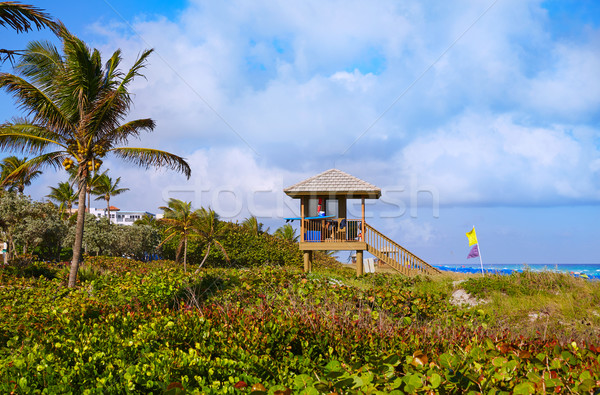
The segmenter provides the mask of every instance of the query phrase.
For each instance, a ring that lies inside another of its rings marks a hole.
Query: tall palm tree
[[[143,51],[132,67],[126,72],[120,71],[121,51],[117,49],[103,67],[100,53],[97,49],[92,50],[82,41],[65,30],[61,30],[63,54],[49,42],[31,42],[16,67],[23,77],[6,73],[0,73],[0,86],[13,95],[22,109],[26,110],[30,119],[8,122],[0,126],[0,149],[9,149],[36,154],[28,163],[36,167],[51,166],[77,169],[78,211],[72,263],[68,283],[71,288],[75,286],[81,253],[84,224],[86,189],[88,175],[101,167],[103,157],[110,154],[145,168],[152,166],[169,168],[182,172],[189,178],[191,170],[185,159],[162,150],[126,147],[129,137],[138,137],[142,131],[151,132],[155,126],[153,119],[138,119],[123,123],[132,103],[132,96],[128,91],[128,87],[135,77],[140,75],[152,50]]]
[[[208,258],[210,251],[212,245],[217,246],[223,253],[227,261],[229,262],[229,258],[223,245],[220,241],[225,237],[225,229],[222,224],[217,213],[214,210],[202,208],[195,211],[196,215],[196,230],[201,241],[207,248],[204,258],[198,267],[196,273],[198,272]]]
[[[187,248],[188,240],[192,237],[197,236],[198,232],[196,225],[197,213],[191,210],[191,202],[184,202],[178,199],[171,198],[166,206],[159,207],[164,211],[164,216],[158,222],[166,225],[165,234],[166,236],[159,245],[159,247],[171,239],[178,239],[179,241],[176,253],[176,262],[178,262],[183,251],[183,256],[184,272],[187,271]]]
[[[18,33],[26,32],[37,28],[38,30],[47,27],[57,34],[63,28],[61,22],[56,22],[46,13],[39,8],[33,6],[11,1],[0,2],[0,26],[5,27],[10,27]],[[15,55],[21,52],[17,50],[0,49],[0,63],[9,59],[12,61]]]
[[[0,186],[12,190],[17,189],[22,195],[25,187],[31,185],[32,180],[42,174],[41,171],[35,169],[35,167],[28,163],[28,157],[20,158],[13,156],[5,157],[0,164],[1,171],[0,172]]]
[[[59,208],[64,219],[67,211],[70,215],[73,204],[77,199],[77,194],[70,183],[66,182],[60,182],[57,187],[50,187],[51,193],[45,196],[51,200],[58,204],[59,204]]]
[[[290,224],[286,224],[276,230],[273,235],[278,238],[292,242],[297,242],[299,237],[300,236],[296,235],[296,231]]]
[[[95,200],[99,200],[103,199],[106,200],[107,206],[107,218],[111,219],[110,218],[110,198],[121,194],[129,190],[129,188],[119,188],[119,183],[122,177],[119,177],[114,181],[107,175],[103,173],[98,177],[92,190],[91,189],[91,194],[98,196]]]

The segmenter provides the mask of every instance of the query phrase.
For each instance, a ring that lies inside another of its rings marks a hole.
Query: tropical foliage
[[[95,177],[94,176],[93,186],[91,190],[91,194],[98,196],[95,200],[105,200],[107,205],[107,217],[110,218],[110,201],[111,197],[119,195],[129,190],[129,188],[119,188],[119,183],[122,177],[118,177],[114,182],[107,174],[104,173]]]
[[[289,224],[285,224],[274,232],[274,236],[279,238],[285,240],[292,242],[297,242],[299,238],[300,237],[296,234],[296,230]]]
[[[600,351],[598,335],[581,337],[582,333],[571,333],[575,340],[564,341],[550,333],[545,337],[522,337],[493,327],[491,317],[481,310],[450,305],[448,290],[436,288],[429,279],[377,274],[356,278],[349,272],[304,275],[298,269],[264,266],[251,270],[209,269],[197,274],[182,271],[173,261],[142,263],[126,259],[98,257],[84,261],[80,289],[64,288],[68,273],[60,267],[36,263],[24,269],[0,268],[0,311],[4,312],[0,325],[0,387],[2,393],[133,393],[257,393],[288,394],[417,393],[421,394],[480,393],[593,393],[600,383]]]
[[[40,248],[40,252],[49,257],[56,258],[60,252],[60,248],[67,231],[67,226],[61,218],[59,212],[53,205],[32,201],[29,197],[13,192],[6,192],[0,195],[0,231],[8,246],[8,256],[12,259],[18,253],[25,253]]]
[[[189,177],[191,170],[183,158],[161,150],[129,147],[127,143],[130,138],[153,130],[156,124],[150,119],[140,119],[124,122],[132,103],[132,96],[127,89],[136,76],[140,76],[151,50],[144,50],[128,71],[121,71],[121,50],[115,51],[104,65],[98,50],[89,48],[82,41],[65,30],[61,30],[62,53],[49,42],[31,42],[16,67],[20,75],[0,73],[0,86],[13,96],[21,108],[28,114],[28,118],[7,122],[0,127],[0,148],[32,153],[38,155],[26,162],[35,169],[50,166],[77,169],[78,206],[76,236],[74,241],[69,286],[74,286],[80,261],[84,224],[86,186],[89,174],[100,169],[104,157],[109,154],[142,167],[166,167],[182,172]]]
[[[0,186],[10,191],[15,189],[22,193],[24,192],[25,187],[31,185],[31,182],[41,174],[41,172],[35,169],[32,165],[28,163],[28,158],[19,158],[15,156],[10,156],[5,158],[4,158],[0,164]]]
[[[256,216],[251,216],[247,218],[242,222],[242,226],[249,231],[254,234],[257,235],[262,233],[265,232],[264,228],[264,224],[259,222]],[[267,228],[266,232],[268,232]]]
[[[184,202],[178,199],[171,198],[168,203],[168,206],[162,206],[159,208],[163,210],[163,218],[159,219],[159,223],[163,224],[167,227],[164,231],[165,236],[160,246],[172,240],[176,240],[177,244],[177,250],[175,258],[177,263],[183,253],[183,257],[184,271],[187,271],[187,248],[189,239],[198,235],[197,224],[197,213],[192,210],[191,206],[191,202]]]
[[[71,184],[67,182],[60,182],[57,187],[50,187],[51,193],[46,196],[52,201],[57,204],[61,213],[64,219],[68,215],[70,215],[73,204],[77,199],[77,194],[74,190]]]
[[[195,219],[196,223],[196,228],[200,242],[206,249],[205,255],[196,272],[202,267],[209,255],[212,246],[219,248],[227,262],[230,261],[225,248],[222,243],[222,241],[225,237],[226,230],[220,220],[218,215],[214,210],[202,208],[196,211],[197,214]]]
[[[49,28],[58,35],[63,26],[60,23],[53,20],[47,13],[36,7],[11,1],[7,2],[0,2],[0,26],[12,28],[18,33],[30,31],[35,28],[39,30],[45,27]],[[9,60],[13,61],[15,55],[17,55],[22,51],[16,50],[0,49],[0,63]]]

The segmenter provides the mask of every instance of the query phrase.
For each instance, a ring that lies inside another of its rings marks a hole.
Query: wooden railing
[[[345,219],[347,220],[331,218],[323,219],[316,219],[304,220],[304,224],[303,228],[304,232],[304,236],[303,241],[308,242],[334,242],[361,241],[361,220],[353,219]]]
[[[433,274],[440,273],[440,271],[427,263],[375,229],[369,225],[365,224],[365,239],[367,246],[367,251],[379,259],[400,272],[409,276],[419,274]]]

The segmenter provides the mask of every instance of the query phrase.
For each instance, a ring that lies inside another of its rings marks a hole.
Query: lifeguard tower
[[[363,259],[363,251],[367,251],[391,267],[406,275],[427,274],[439,273],[439,271],[365,222],[365,199],[378,199],[381,195],[381,189],[369,183],[337,169],[331,169],[284,189],[287,196],[300,199],[300,217],[285,220],[300,220],[300,234],[299,249],[303,251],[305,272],[312,271],[312,250],[356,251],[356,265],[357,275],[364,274]],[[357,219],[347,218],[347,203],[348,199],[361,199],[361,218]]]

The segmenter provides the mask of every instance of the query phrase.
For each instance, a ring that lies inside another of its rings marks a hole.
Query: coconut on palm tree
[[[95,181],[91,194],[98,196],[95,200],[100,200],[105,199],[107,206],[107,218],[110,218],[110,198],[121,194],[129,190],[129,188],[119,188],[119,183],[122,177],[118,177],[114,182],[108,175],[104,174],[99,175]]]
[[[77,169],[78,213],[69,282],[70,287],[75,286],[83,238],[87,176],[100,168],[106,155],[112,155],[142,167],[166,167],[182,172],[189,178],[192,170],[183,158],[161,150],[129,147],[127,143],[130,138],[153,130],[155,126],[153,119],[140,119],[124,122],[133,100],[128,88],[136,76],[140,76],[152,50],[143,51],[129,71],[121,71],[121,50],[116,50],[104,65],[99,51],[88,47],[78,38],[64,30],[60,33],[63,45],[62,53],[50,42],[31,42],[16,67],[20,75],[0,73],[0,87],[13,95],[19,105],[28,115],[28,119],[13,121],[0,125],[0,148],[32,153],[38,155],[26,162],[35,169],[50,166]]]
[[[32,180],[42,174],[41,171],[35,169],[35,167],[28,163],[28,158],[19,158],[15,156],[11,156],[4,158],[0,164],[0,186],[9,190],[17,189],[22,195],[25,187],[31,185]]]
[[[70,215],[73,204],[78,198],[77,193],[73,188],[71,184],[67,182],[60,182],[57,187],[50,187],[51,193],[45,196],[51,200],[59,205],[59,209],[64,219],[65,218],[67,211]]]
[[[196,227],[197,214],[191,209],[191,202],[184,202],[178,199],[171,198],[166,206],[160,206],[164,213],[164,217],[158,220],[159,223],[166,225],[165,233],[165,237],[158,247],[163,245],[168,241],[173,239],[178,240],[178,245],[176,251],[176,262],[179,262],[182,252],[183,256],[184,271],[187,271],[187,247],[189,239],[197,235],[198,231]]]

